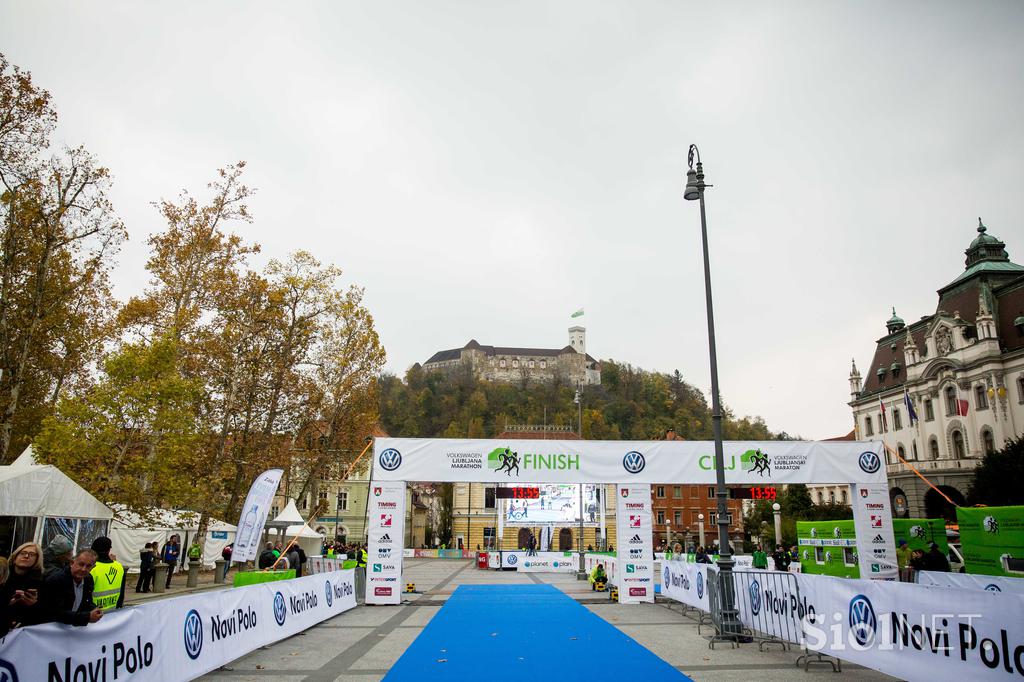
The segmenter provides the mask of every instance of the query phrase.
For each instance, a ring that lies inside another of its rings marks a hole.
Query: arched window
[[[835,504],[836,500],[835,493],[834,491],[830,491],[829,494],[829,500],[830,504]]]
[[[506,361],[503,357],[499,362],[499,366],[502,368],[505,368],[506,366]]]
[[[982,438],[985,454],[993,453],[995,450],[994,438],[991,429],[983,429],[982,434]]]
[[[844,489],[841,493],[841,497],[843,505],[844,504],[848,504],[848,494],[847,490]]]
[[[918,458],[918,451],[916,443],[916,439],[915,441],[912,441],[912,457],[915,462]]]
[[[959,430],[954,430],[952,433],[952,439],[954,455],[956,459],[962,459],[966,457],[966,449],[962,432]]]
[[[824,504],[824,496],[823,492],[819,491],[818,494],[818,503],[819,505]]]
[[[938,438],[932,437],[929,443],[930,455],[932,460],[935,460],[939,459],[939,447],[937,439]]]
[[[873,426],[872,417],[869,415],[865,417],[865,432],[866,436],[872,436],[874,432],[873,431]]]
[[[519,360],[517,359],[513,359],[512,363],[512,367],[514,368],[518,368],[519,366]]]
[[[904,446],[900,443],[897,448],[897,452],[901,461],[906,459],[906,454]]]
[[[946,412],[947,416],[955,415],[958,413],[957,398],[955,387],[949,386],[944,392],[946,403]]]

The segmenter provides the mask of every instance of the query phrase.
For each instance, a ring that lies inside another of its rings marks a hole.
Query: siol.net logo
[[[279,626],[283,626],[285,623],[287,615],[287,608],[284,597],[281,592],[276,592],[273,602],[273,612],[275,620]]]
[[[18,682],[19,679],[16,670],[13,665],[7,661],[0,659],[0,682]]]
[[[770,460],[768,454],[759,449],[754,450],[749,450],[743,453],[740,458],[742,470],[750,472],[757,473],[762,477],[767,476],[771,477]]]
[[[750,598],[750,606],[752,614],[755,616],[759,615],[761,609],[762,603],[761,588],[759,582],[755,579],[750,584],[748,590]]]
[[[623,466],[626,472],[632,474],[638,474],[644,470],[646,463],[644,455],[637,451],[630,451],[623,457]]]
[[[379,459],[380,467],[386,471],[394,471],[400,467],[402,462],[402,457],[399,451],[393,448],[387,448],[380,453]]]
[[[870,451],[865,451],[858,457],[858,464],[865,473],[874,474],[880,469],[881,463],[879,456],[875,453]]]
[[[333,601],[333,591],[331,583],[327,580],[325,587],[325,595],[327,606],[331,608]]]
[[[877,619],[872,604],[866,596],[859,594],[850,601],[848,621],[853,635],[858,644],[864,647],[868,646],[873,642],[877,626]]]
[[[203,630],[200,616],[196,610],[192,609],[187,614],[184,622],[183,635],[184,648],[190,659],[194,660],[198,658],[201,653],[203,642]]]
[[[486,458],[488,468],[496,472],[505,472],[507,476],[511,477],[513,470],[519,476],[519,454],[506,447],[499,447],[491,451]]]

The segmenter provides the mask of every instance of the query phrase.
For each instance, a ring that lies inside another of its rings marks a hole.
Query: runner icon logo
[[[874,452],[866,451],[859,456],[858,463],[860,467],[865,473],[872,474],[877,472],[880,468],[880,458]]]
[[[761,590],[759,582],[756,579],[750,584],[748,589],[750,597],[750,606],[752,614],[755,616],[759,615],[761,607]]]
[[[283,626],[285,622],[287,614],[287,608],[284,597],[281,592],[276,592],[273,603],[273,611],[275,619],[279,626]]]
[[[192,609],[187,614],[184,622],[183,635],[185,650],[190,659],[194,660],[198,658],[201,652],[203,644],[203,634],[201,618],[196,610]]]
[[[626,472],[632,474],[638,474],[644,470],[646,463],[643,454],[637,451],[630,451],[623,457],[623,466]]]
[[[379,462],[382,468],[386,471],[394,471],[399,468],[402,462],[402,457],[399,451],[393,448],[388,448],[381,452],[379,458]]]
[[[0,682],[18,682],[18,677],[14,666],[10,663],[4,660],[0,659]]]
[[[864,647],[870,646],[874,639],[877,626],[877,619],[872,605],[869,599],[862,594],[856,596],[851,600],[849,610],[849,624],[853,635],[858,644]]]
[[[983,527],[986,532],[996,534],[999,532],[999,524],[997,519],[993,516],[986,516],[983,521]]]

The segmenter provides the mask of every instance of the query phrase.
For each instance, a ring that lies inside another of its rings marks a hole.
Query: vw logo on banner
[[[671,584],[671,574],[669,566],[665,566],[663,573],[663,578],[665,590],[669,588]]]
[[[861,594],[856,596],[851,600],[849,610],[849,624],[855,639],[859,645],[866,647],[873,642],[877,626],[877,619],[872,604],[866,596]]]
[[[507,557],[507,561],[509,565],[514,565],[518,562],[518,557],[514,554],[509,554]]]
[[[333,601],[333,590],[330,582],[327,580],[325,587],[325,593],[327,606],[331,608]]]
[[[1002,591],[1000,587],[998,585],[994,584],[990,584],[984,587],[985,591],[996,592],[1000,592]]]
[[[702,572],[697,572],[696,577],[696,589],[698,598],[702,600],[704,593],[704,577]]]
[[[18,682],[18,676],[13,664],[1,659],[0,660],[0,682]]]
[[[749,590],[751,611],[754,616],[758,615],[760,611],[762,603],[761,593],[761,589],[758,581],[756,579],[749,585],[748,592]]]
[[[402,462],[402,457],[399,451],[393,448],[387,448],[380,453],[379,462],[382,468],[387,471],[394,471],[399,468]]]
[[[623,457],[623,466],[627,473],[634,474],[638,474],[644,470],[646,463],[643,454],[637,451],[630,451]]]
[[[184,622],[183,637],[185,650],[190,659],[194,660],[198,658],[201,652],[203,644],[203,634],[201,618],[196,610],[192,609],[187,614]]]
[[[860,467],[865,473],[872,474],[877,472],[880,468],[881,464],[880,459],[876,453],[869,451],[865,451],[859,456],[858,463]]]
[[[287,614],[287,609],[284,597],[281,592],[276,592],[273,603],[273,611],[275,619],[279,626],[283,626],[285,622]]]

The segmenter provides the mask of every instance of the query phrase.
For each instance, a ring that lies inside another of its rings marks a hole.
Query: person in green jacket
[[[908,569],[910,565],[911,554],[911,550],[906,540],[901,538],[898,542],[898,546],[896,550],[896,555],[900,578],[901,581],[908,582],[912,582],[911,573]]]
[[[596,591],[598,582],[607,584],[607,576],[604,569],[603,564],[598,564],[592,571],[589,577],[590,582],[592,587],[592,591]]]
[[[766,552],[763,549],[762,545],[758,544],[755,550],[752,554],[753,560],[753,568],[758,569],[767,570],[768,564]]]

